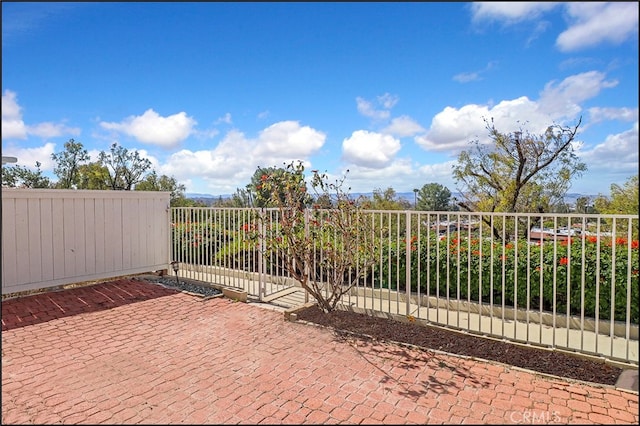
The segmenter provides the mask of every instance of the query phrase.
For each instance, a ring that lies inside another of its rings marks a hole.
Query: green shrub
[[[639,320],[638,307],[639,292],[638,285],[638,241],[629,242],[625,239],[598,238],[592,237],[533,245],[524,240],[511,243],[493,243],[488,239],[458,238],[454,232],[448,239],[440,239],[433,233],[409,239],[411,258],[411,290],[423,294],[506,306],[548,311],[564,314],[582,315],[610,320],[613,286],[614,296],[614,320],[627,320],[627,288],[630,292],[630,321],[637,324]],[[400,241],[382,250],[384,256],[373,275],[379,288],[396,288],[398,277],[405,281],[407,241]],[[632,274],[628,283],[628,270]]]

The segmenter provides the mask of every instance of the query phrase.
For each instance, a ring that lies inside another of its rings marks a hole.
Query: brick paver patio
[[[148,283],[126,279],[2,302],[2,424],[419,424],[432,423],[533,424],[600,423],[634,424],[638,422],[638,394],[614,388],[549,378],[498,364],[427,352],[396,345],[341,338],[325,328],[283,321],[283,313],[222,298],[205,300]]]

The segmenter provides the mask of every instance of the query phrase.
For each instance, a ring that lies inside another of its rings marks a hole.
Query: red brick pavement
[[[325,328],[283,321],[283,313],[221,298],[204,300],[145,282],[126,279],[2,302],[2,424],[388,424],[461,423],[484,424],[603,423],[634,424],[638,422],[638,394],[609,387],[552,379],[501,365],[428,352],[392,344],[383,344],[339,337]]]

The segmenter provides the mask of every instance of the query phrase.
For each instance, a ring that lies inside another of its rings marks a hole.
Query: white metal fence
[[[163,269],[167,269],[169,260],[169,192],[123,191],[102,191],[2,188],[2,295],[7,294]]]
[[[638,217],[630,215],[520,214],[397,211],[365,211],[372,221],[366,235],[362,235],[363,245],[377,248],[379,259],[343,299],[341,307],[376,314],[402,315],[408,319],[531,344],[591,354],[625,362],[638,363],[638,251]],[[249,294],[260,298],[295,284],[283,266],[281,259],[265,249],[263,222],[278,220],[277,210],[268,209],[172,208],[172,259],[180,262],[182,273],[196,279],[215,279],[228,286],[245,288]],[[323,249],[318,245],[316,259],[323,259]]]
[[[260,216],[277,220],[277,210],[260,210],[248,208],[192,208],[172,208],[171,223],[171,259],[178,262],[181,274],[189,278],[205,281],[215,280],[219,284],[245,290],[250,295],[262,299],[268,296],[296,285],[285,270],[279,257],[272,255],[265,256],[264,241],[257,236],[261,226]]]

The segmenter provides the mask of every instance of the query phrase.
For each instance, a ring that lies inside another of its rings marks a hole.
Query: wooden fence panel
[[[2,188],[2,295],[69,284],[166,269],[170,261],[169,244],[169,192],[133,191],[102,191]]]

